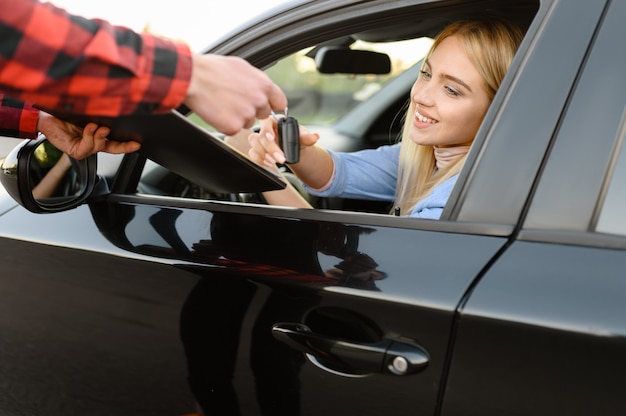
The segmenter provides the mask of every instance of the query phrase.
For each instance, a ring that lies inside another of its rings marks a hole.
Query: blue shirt
[[[312,194],[318,196],[390,201],[394,201],[397,181],[400,150],[400,143],[394,145],[382,146],[376,149],[371,149],[348,153],[329,151],[335,165],[335,171],[333,179],[329,187],[322,191],[316,191],[303,184],[306,190]],[[456,174],[434,189],[431,194],[419,202],[407,216],[419,218],[439,219],[458,177]]]

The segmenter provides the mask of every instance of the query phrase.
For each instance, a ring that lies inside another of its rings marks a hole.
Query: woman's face
[[[443,40],[437,47],[426,62],[411,90],[411,100],[415,110],[409,134],[410,139],[420,145],[446,146],[469,145],[473,140],[491,101],[485,91],[483,79],[466,54],[457,37],[452,36]]]

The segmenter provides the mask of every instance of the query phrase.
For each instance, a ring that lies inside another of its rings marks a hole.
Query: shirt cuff
[[[39,110],[31,107],[26,107],[22,112],[20,118],[19,125],[20,137],[32,139],[37,137],[38,133],[37,128],[39,114]]]

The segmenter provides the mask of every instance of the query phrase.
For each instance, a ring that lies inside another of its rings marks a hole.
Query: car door
[[[607,8],[578,80],[518,237],[482,278],[461,310],[443,408],[444,415],[500,415],[512,408],[517,415],[555,415],[622,414],[626,409],[623,393],[626,384],[624,354],[626,350],[624,317],[626,313],[626,247],[624,214],[625,118],[623,73],[626,68],[626,54],[619,52],[619,42],[626,34],[621,18],[626,11],[626,2],[612,2]]]
[[[379,412],[382,405],[397,415],[435,410],[455,308],[473,279],[506,242],[507,227],[492,227],[489,232],[467,225],[460,230],[452,224],[402,220],[384,217],[368,221],[354,214],[305,212],[295,214],[288,209],[213,205],[196,209],[185,204],[152,204],[133,196],[91,205],[98,227],[122,249],[151,257],[164,257],[176,260],[173,267],[197,275],[199,280],[182,305],[180,335],[185,349],[192,392],[206,411],[233,412],[238,405],[244,414],[307,414],[356,412]],[[451,262],[449,252],[456,254]]]
[[[455,332],[457,309],[472,291],[475,282],[507,246],[523,208],[602,12],[602,5],[546,2],[540,10],[511,73],[492,107],[473,150],[473,164],[464,171],[445,218],[437,222],[367,214],[314,211],[218,202],[166,201],[138,195],[118,195],[90,204],[97,224],[122,249],[151,257],[166,257],[177,261],[175,267],[200,277],[181,309],[181,340],[184,345],[192,392],[204,410],[249,414],[378,414],[383,411],[392,414],[437,413]],[[567,39],[572,49],[564,52],[559,62],[546,62],[563,39]],[[542,92],[545,99],[529,107],[528,100]],[[517,157],[504,163],[503,154],[520,151]],[[580,16],[573,26],[572,16]],[[394,3],[385,3],[391,11]]]

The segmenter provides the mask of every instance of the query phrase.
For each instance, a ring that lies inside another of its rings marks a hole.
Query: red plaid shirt
[[[0,0],[0,89],[4,94],[3,105],[9,96],[46,107],[57,107],[80,113],[105,116],[115,116],[123,114],[164,112],[179,106],[184,100],[191,76],[191,52],[187,44],[168,40],[147,34],[138,34],[127,28],[113,26],[105,21],[95,19],[91,20],[70,14],[50,4],[32,0]],[[32,125],[31,115],[14,115],[0,117],[0,128],[8,128],[25,133]],[[13,119],[12,127],[3,123]]]

